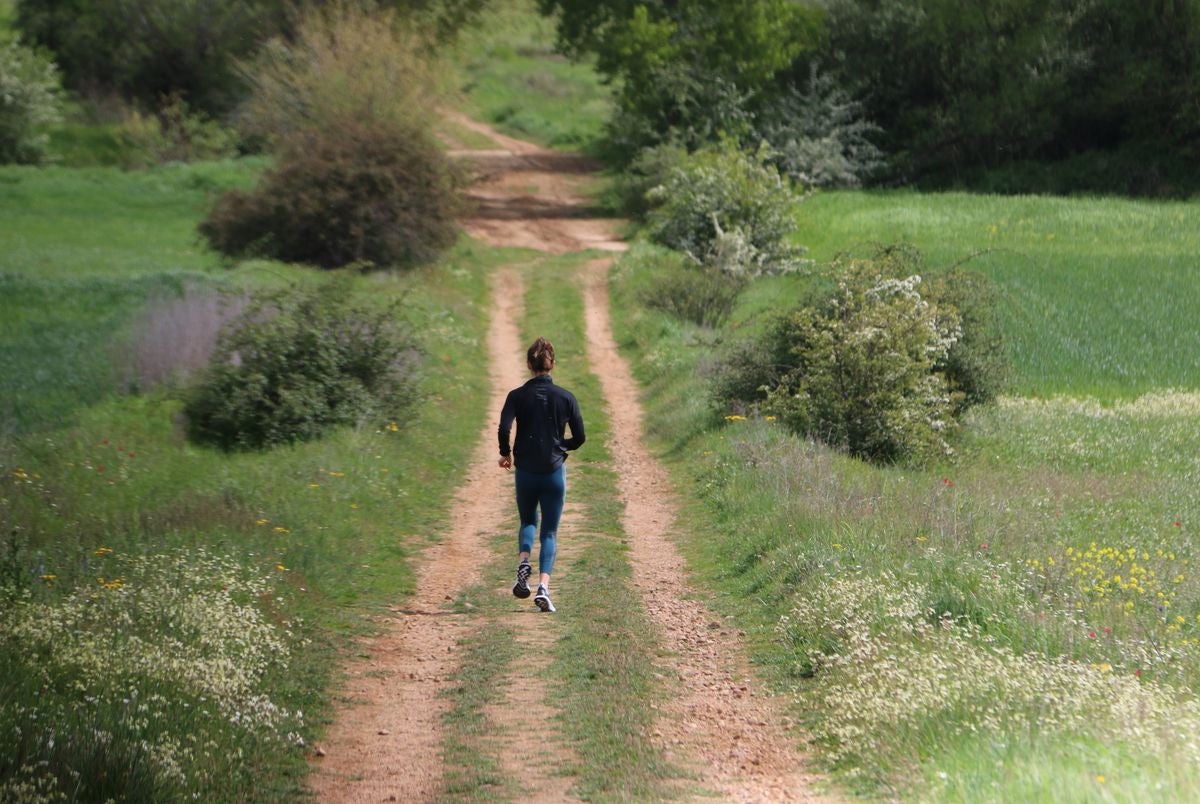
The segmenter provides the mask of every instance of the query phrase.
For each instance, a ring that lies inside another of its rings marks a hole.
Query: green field
[[[829,766],[851,789],[865,794],[936,800],[1185,800],[1200,790],[1192,746],[1200,689],[1200,558],[1194,541],[1200,502],[1200,377],[1193,320],[1200,279],[1196,245],[1200,204],[878,192],[816,194],[801,207],[799,238],[818,262],[897,241],[918,244],[933,270],[978,254],[966,264],[996,280],[1016,374],[1006,397],[971,414],[955,460],[923,469],[874,467],[790,435],[770,420],[725,421],[707,400],[705,369],[714,352],[803,296],[806,277],[760,279],[745,291],[727,329],[705,330],[637,306],[640,290],[653,280],[654,259],[638,249],[620,266],[614,307],[649,394],[652,428],[691,504],[683,530],[690,561],[756,637],[758,659],[777,687],[790,694]]]
[[[181,437],[177,386],[136,380],[139,355],[170,361],[204,328],[213,328],[218,290],[232,295],[321,279],[314,269],[263,262],[228,267],[199,247],[193,228],[216,188],[251,182],[261,164],[246,162],[170,166],[131,174],[108,168],[0,168],[0,381],[4,402],[0,443],[0,581],[7,617],[0,641],[0,714],[22,730],[4,729],[0,779],[77,786],[99,797],[129,794],[136,800],[163,800],[203,791],[206,797],[236,798],[252,778],[261,798],[292,798],[306,769],[302,744],[318,733],[329,706],[326,692],[347,637],[369,627],[367,617],[411,588],[410,553],[436,537],[464,453],[471,448],[486,397],[486,377],[471,369],[482,361],[487,269],[506,255],[465,241],[438,264],[403,274],[375,273],[355,279],[358,296],[378,300],[402,299],[404,314],[424,336],[427,390],[439,403],[422,406],[415,424],[364,423],[317,442],[260,453],[230,454],[193,446]],[[139,718],[122,715],[131,695],[141,698]],[[86,683],[90,704],[81,708],[75,684]]]

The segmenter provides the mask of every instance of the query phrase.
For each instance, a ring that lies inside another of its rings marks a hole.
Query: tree
[[[617,113],[611,130],[622,158],[631,159],[640,148],[674,138],[693,148],[727,134],[740,135],[748,131],[754,99],[774,91],[773,79],[818,41],[819,13],[793,0],[749,0],[737,3],[707,0],[539,0],[543,13],[557,14],[560,45],[570,56],[596,55],[598,70],[617,87]]]

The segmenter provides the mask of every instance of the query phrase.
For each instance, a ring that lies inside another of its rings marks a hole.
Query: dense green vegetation
[[[869,253],[876,243],[910,239],[942,267],[987,247],[967,268],[986,271],[1001,289],[1000,313],[1013,350],[1016,379],[1006,397],[969,415],[955,458],[923,469],[874,467],[786,433],[780,422],[725,414],[710,402],[711,354],[817,291],[806,275],[759,279],[743,293],[725,328],[706,328],[636,304],[658,269],[654,252],[636,251],[618,267],[613,308],[649,393],[651,429],[690,502],[682,530],[690,561],[719,594],[716,605],[737,615],[755,636],[757,657],[779,689],[791,694],[830,767],[862,793],[939,800],[1010,799],[1044,795],[1051,785],[1074,800],[1194,797],[1200,781],[1188,748],[1200,691],[1200,559],[1193,547],[1199,374],[1194,363],[1173,356],[1198,290],[1194,253],[1196,204],[873,193],[818,194],[802,208],[800,237],[821,262],[844,250]]]

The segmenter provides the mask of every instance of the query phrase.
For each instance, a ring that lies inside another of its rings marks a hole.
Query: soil
[[[736,801],[817,801],[803,752],[790,730],[783,702],[761,691],[746,664],[744,638],[691,596],[684,563],[671,538],[678,508],[664,470],[644,444],[638,387],[610,332],[606,259],[592,262],[585,271],[588,359],[601,384],[613,428],[614,453],[641,603],[657,628],[663,651],[659,669],[678,686],[653,735],[669,757],[692,777],[679,792],[685,796],[715,796]],[[444,797],[441,749],[445,690],[458,665],[458,644],[475,623],[472,613],[454,613],[449,605],[459,592],[477,581],[497,528],[494,501],[511,496],[511,477],[496,467],[494,420],[489,419],[455,502],[453,520],[437,545],[418,559],[418,588],[377,637],[361,642],[360,655],[347,661],[345,687],[331,728],[313,760],[312,789],[324,801],[430,801]],[[621,251],[620,221],[595,217],[585,191],[594,166],[582,157],[553,152],[504,136],[475,121],[455,116],[455,122],[495,140],[496,150],[455,152],[473,165],[477,180],[470,193],[476,208],[463,225],[471,235],[492,244],[556,254],[586,250]],[[548,741],[530,725],[553,723],[542,677],[558,631],[551,618],[542,616],[539,627],[518,627],[524,658],[506,679],[503,697],[486,715],[506,743],[501,755],[506,774],[520,774],[521,797],[545,801],[567,800],[571,780],[561,771],[573,762],[566,747],[544,756]],[[493,411],[499,410],[508,391],[525,380],[518,328],[522,291],[516,271],[502,268],[493,279],[493,319],[488,337]],[[569,532],[574,515],[568,508],[562,530]],[[507,576],[495,594],[509,595]]]

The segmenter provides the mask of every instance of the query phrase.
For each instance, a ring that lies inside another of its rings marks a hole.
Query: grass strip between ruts
[[[579,401],[586,425],[587,442],[568,462],[568,505],[582,505],[581,531],[562,533],[559,540],[579,540],[574,559],[555,580],[559,616],[565,627],[550,668],[554,693],[561,710],[562,730],[581,760],[573,793],[587,800],[660,799],[670,794],[664,783],[677,773],[650,740],[657,705],[666,692],[654,674],[658,648],[646,617],[635,604],[627,536],[620,527],[621,509],[608,445],[610,428],[597,378],[587,369],[581,286],[576,272],[584,259],[578,255],[551,259],[532,267],[526,279],[526,317],[521,326],[526,342],[543,335],[555,344],[557,362],[555,382],[572,391]]]

